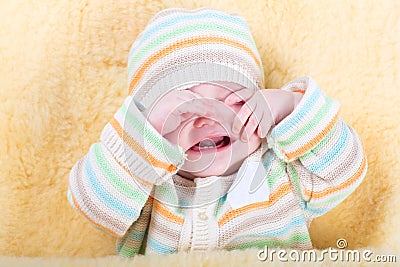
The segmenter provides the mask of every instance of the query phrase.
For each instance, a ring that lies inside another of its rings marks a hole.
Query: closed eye
[[[239,102],[236,102],[232,105],[243,106],[245,104],[245,100],[244,102],[243,100]]]

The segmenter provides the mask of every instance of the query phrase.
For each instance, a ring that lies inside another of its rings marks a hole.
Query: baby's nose
[[[195,118],[194,124],[193,124],[195,128],[200,128],[210,126],[214,124],[215,122],[214,120],[206,117],[200,117],[196,119]]]

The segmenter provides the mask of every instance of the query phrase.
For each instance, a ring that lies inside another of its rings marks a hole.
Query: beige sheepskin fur
[[[92,0],[70,1],[63,0],[21,1],[0,1],[0,256],[0,265],[9,266],[142,266],[231,266],[265,266],[270,263],[257,260],[258,250],[236,251],[217,251],[206,254],[179,253],[166,256],[151,255],[125,259],[115,256],[115,240],[95,229],[68,205],[66,194],[69,172],[74,163],[88,151],[90,145],[99,140],[101,130],[117,110],[127,94],[127,56],[131,44],[155,13],[167,7],[195,8],[205,6],[241,14],[248,22],[263,60],[267,88],[278,88],[292,79],[306,75],[312,76],[326,93],[340,101],[342,118],[358,132],[363,142],[369,164],[367,176],[359,188],[338,207],[313,222],[310,231],[314,246],[320,251],[329,247],[336,248],[337,239],[345,238],[349,249],[371,249],[376,254],[395,254],[400,262],[400,60],[400,2],[396,0],[256,0],[246,1],[224,0],[129,0],[108,1]]]

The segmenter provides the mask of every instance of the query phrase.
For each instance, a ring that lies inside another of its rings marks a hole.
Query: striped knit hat
[[[264,79],[261,59],[248,26],[244,19],[236,15],[230,15],[217,10],[202,8],[197,10],[167,9],[157,14],[149,23],[133,44],[129,54],[128,63],[129,93],[145,107],[149,107],[159,96],[173,88],[181,88],[193,84],[205,82],[220,81],[234,82],[248,88],[258,89],[263,87]]]

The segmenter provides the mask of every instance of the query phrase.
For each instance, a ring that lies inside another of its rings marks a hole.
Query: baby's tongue
[[[205,139],[200,142],[199,143],[199,147],[214,147],[218,145],[222,140],[223,142],[223,137],[216,137],[214,138],[209,138]]]

